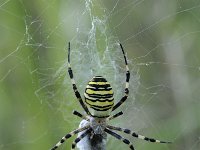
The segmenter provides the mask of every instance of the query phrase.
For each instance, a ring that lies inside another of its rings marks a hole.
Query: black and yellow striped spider
[[[134,150],[134,146],[132,144],[129,140],[114,132],[113,130],[121,132],[132,135],[132,136],[149,142],[164,143],[171,143],[167,142],[158,140],[140,135],[128,129],[112,126],[108,124],[109,121],[123,114],[123,112],[121,111],[111,116],[111,112],[117,109],[121,104],[125,102],[128,96],[129,92],[129,84],[130,74],[128,65],[125,53],[123,48],[121,44],[120,45],[123,55],[125,61],[126,69],[126,79],[124,95],[118,103],[114,104],[114,100],[112,88],[110,84],[106,79],[101,76],[95,76],[91,79],[86,87],[84,95],[85,101],[83,101],[79,92],[76,85],[70,63],[70,44],[69,42],[68,53],[68,71],[72,84],[75,95],[87,115],[83,115],[75,110],[73,114],[87,121],[87,124],[83,127],[81,127],[65,135],[51,150],[55,150],[69,138],[78,133],[83,132],[73,141],[71,149],[74,150],[78,142],[88,135],[91,135],[91,140],[98,136],[100,138],[107,133],[128,145],[130,149]]]

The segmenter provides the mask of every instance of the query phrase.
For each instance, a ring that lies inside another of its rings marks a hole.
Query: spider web
[[[115,94],[115,101],[119,100],[123,95],[125,79],[125,67],[123,57],[118,42],[122,43],[127,54],[131,74],[130,87],[130,96],[127,102],[117,110],[123,110],[124,115],[110,123],[114,125],[127,128],[146,136],[168,141],[174,141],[172,145],[153,144],[137,140],[132,137],[121,134],[132,142],[137,150],[150,149],[158,150],[162,149],[179,150],[198,150],[200,146],[200,126],[199,79],[200,69],[199,54],[200,17],[199,12],[200,2],[196,0],[170,0],[166,1],[146,0],[116,0],[112,1],[100,0],[70,0],[66,1],[46,0],[41,1],[3,0],[0,3],[0,75],[0,149],[5,150],[30,149],[49,149],[65,134],[78,127],[80,119],[71,114],[73,109],[83,112],[75,98],[67,72],[67,50],[68,42],[71,41],[71,61],[74,74],[80,93],[83,93],[88,81],[95,75],[102,75],[112,84]],[[126,145],[109,136],[107,145],[108,149],[129,149]],[[70,149],[72,140],[71,139],[59,149]]]

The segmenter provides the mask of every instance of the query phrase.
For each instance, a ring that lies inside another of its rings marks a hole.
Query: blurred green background
[[[114,123],[131,129],[147,136],[174,142],[172,145],[155,144],[149,143],[129,137],[137,150],[200,150],[200,92],[199,94],[200,83],[200,1],[196,0],[116,0],[109,1],[105,0],[93,1],[95,5],[87,6],[85,0],[37,0],[33,1],[29,0],[1,0],[0,3],[0,149],[5,150],[45,150],[50,148],[66,133],[78,127],[80,119],[71,114],[72,110],[75,109],[82,111],[71,90],[71,84],[66,69],[66,49],[68,40],[74,43],[81,42],[81,38],[77,41],[79,34],[89,34],[87,29],[91,27],[91,17],[86,13],[90,8],[95,16],[101,17],[105,15],[108,17],[105,24],[109,28],[110,34],[118,39],[124,46],[130,61],[130,67],[135,70],[139,77],[138,82],[138,89],[135,93],[135,100],[129,98],[129,102],[121,108],[125,114],[123,117],[117,119]],[[108,146],[108,150],[113,149],[128,149],[127,145],[119,142],[113,138],[109,137]],[[74,69],[76,73],[76,77],[80,83],[85,75],[80,74],[84,70],[78,70]],[[70,149],[73,138],[68,141],[60,149]],[[82,92],[84,91],[84,82],[79,87]]]

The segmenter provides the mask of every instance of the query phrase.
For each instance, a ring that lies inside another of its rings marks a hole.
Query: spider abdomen
[[[85,99],[85,103],[86,103],[90,112],[93,117],[105,117],[109,116],[110,113],[114,104],[113,90],[109,82],[107,82],[107,80],[101,76],[96,76],[91,79],[86,87],[84,95]]]

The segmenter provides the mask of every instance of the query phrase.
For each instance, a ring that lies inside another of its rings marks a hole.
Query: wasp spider
[[[74,150],[78,142],[82,139],[88,135],[90,135],[91,139],[97,137],[103,137],[106,133],[112,136],[128,145],[130,149],[134,150],[134,146],[132,144],[129,140],[114,132],[115,131],[124,132],[122,133],[129,134],[136,138],[148,141],[148,142],[165,143],[171,143],[167,142],[158,140],[140,135],[128,129],[108,125],[109,121],[123,114],[123,112],[121,111],[111,116],[111,112],[118,108],[122,104],[126,101],[129,93],[129,84],[130,74],[128,65],[125,53],[123,48],[121,44],[120,45],[123,55],[125,61],[126,69],[126,79],[124,95],[118,103],[114,104],[113,90],[110,84],[104,77],[100,76],[95,76],[91,79],[86,87],[84,95],[84,101],[83,101],[79,92],[76,85],[73,75],[72,69],[70,63],[70,44],[69,42],[68,53],[68,71],[71,81],[74,92],[77,99],[87,115],[83,115],[75,110],[73,114],[87,121],[87,124],[83,127],[81,127],[65,135],[51,150],[55,150],[69,138],[78,133],[83,132],[80,136],[76,138],[72,144],[71,149]]]

